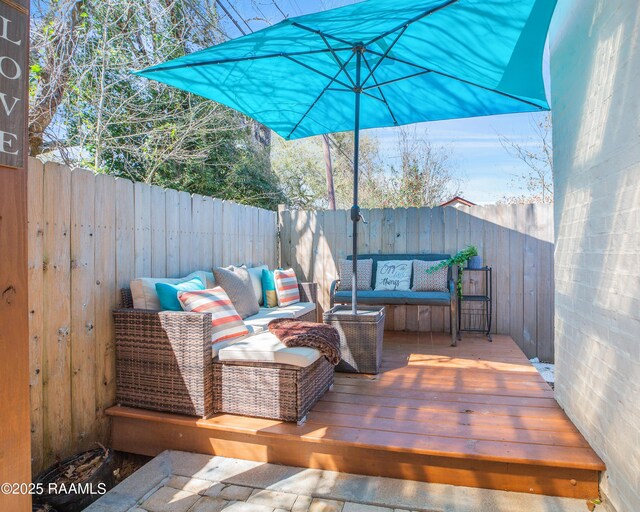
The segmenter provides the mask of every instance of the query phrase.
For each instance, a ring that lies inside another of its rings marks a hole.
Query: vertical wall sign
[[[23,140],[26,122],[25,115],[26,111],[25,104],[28,99],[25,95],[29,92],[24,87],[25,82],[28,78],[27,54],[28,44],[28,12],[25,6],[20,4],[25,2],[7,2],[0,0],[0,166],[18,168],[23,166],[24,158],[24,151],[27,146]]]
[[[23,486],[31,481],[30,441],[28,298],[27,239],[27,155],[29,13],[29,0],[0,0],[0,355],[0,479],[4,492],[0,492],[0,511],[31,512],[31,496],[15,484]],[[10,490],[6,484],[13,484]]]

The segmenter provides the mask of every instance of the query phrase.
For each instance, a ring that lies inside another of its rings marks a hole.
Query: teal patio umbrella
[[[396,126],[427,121],[548,110],[542,75],[543,48],[556,0],[366,0],[352,5],[285,20],[271,27],[141,71],[137,74],[211,99],[235,109],[265,125],[288,140],[328,133],[354,130],[354,196],[351,218],[353,222],[353,261],[352,306],[355,314],[357,306],[357,227],[361,217],[358,205],[358,170],[359,134],[361,129]]]

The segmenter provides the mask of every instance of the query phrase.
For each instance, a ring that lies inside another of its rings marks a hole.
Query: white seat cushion
[[[249,337],[253,335],[251,333],[239,338],[229,339],[220,341],[212,344],[212,358],[217,357],[220,350],[236,342]]]
[[[315,311],[316,307],[316,304],[312,302],[299,302],[288,306],[276,308],[283,313],[292,313],[294,318],[298,318],[308,313]]]
[[[285,308],[261,308],[258,313],[244,319],[245,325],[253,327],[258,333],[266,330],[268,325],[272,320],[280,318],[295,318],[293,311],[285,311]]]
[[[237,341],[219,350],[218,355],[219,360],[224,361],[239,361],[266,362],[291,365],[301,367],[306,367],[312,364],[321,356],[320,352],[315,349],[307,347],[287,347],[275,336],[269,332],[264,332]]]
[[[251,337],[257,334],[262,333],[266,331],[266,327],[257,326],[245,325],[249,333],[243,336],[231,339],[223,340],[219,342],[212,343],[212,356],[213,358],[217,357],[220,350],[232,344],[237,342]],[[212,333],[212,339],[215,335],[215,333]]]

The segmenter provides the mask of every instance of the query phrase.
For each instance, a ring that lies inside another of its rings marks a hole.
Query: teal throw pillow
[[[263,307],[270,308],[274,308],[278,306],[278,303],[274,275],[274,270],[263,269],[261,281],[262,281],[263,297]]]
[[[158,295],[159,301],[162,309],[170,311],[182,311],[181,305],[177,297],[179,291],[191,291],[204,290],[205,287],[200,278],[196,277],[188,281],[176,284],[171,284],[159,282],[155,284],[156,291]]]

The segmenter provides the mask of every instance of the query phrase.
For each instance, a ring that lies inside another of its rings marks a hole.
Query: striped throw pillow
[[[274,277],[279,306],[283,307],[300,302],[300,297],[296,275],[292,268],[287,270],[274,270]]]
[[[178,293],[178,299],[185,311],[204,313],[212,313],[212,344],[246,335],[249,332],[225,291],[220,286],[209,290],[186,291]]]

